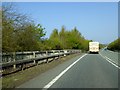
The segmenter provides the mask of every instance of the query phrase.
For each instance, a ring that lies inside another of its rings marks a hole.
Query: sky
[[[119,2],[119,0],[2,0],[5,2]]]
[[[15,4],[19,12],[22,13],[26,14],[32,19],[33,19],[36,24],[40,23],[42,26],[46,28],[45,31],[47,32],[45,37],[48,38],[52,32],[52,30],[56,28],[60,31],[60,30],[63,25],[65,26],[67,30],[70,30],[74,28],[74,27],[78,27],[77,28],[84,37],[89,40],[97,41],[104,44],[107,44],[117,39],[118,35],[118,3],[116,2],[16,2],[13,4]]]

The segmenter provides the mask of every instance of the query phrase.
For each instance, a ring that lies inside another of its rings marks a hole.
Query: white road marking
[[[112,52],[114,51],[110,51],[108,52]]]
[[[85,54],[82,56],[69,66],[57,76],[51,81],[46,85],[43,87],[43,90],[50,88],[60,77],[64,74],[74,65],[81,59],[87,55],[88,54]]]
[[[116,65],[114,61],[106,56],[103,56],[100,52],[99,54],[110,63],[119,69],[120,69],[120,67]]]

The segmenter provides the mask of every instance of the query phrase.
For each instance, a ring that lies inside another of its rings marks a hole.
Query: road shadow
[[[99,54],[99,52],[89,52],[87,53],[92,55],[95,54]]]

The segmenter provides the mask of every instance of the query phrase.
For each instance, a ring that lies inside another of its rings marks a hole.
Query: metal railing
[[[49,63],[48,62],[60,57],[76,53],[80,53],[80,50],[51,50],[49,51],[41,51],[43,52],[39,51],[25,52],[24,52],[8,53],[10,54],[3,53],[2,56],[2,63],[0,63],[1,71],[2,72],[7,70],[10,71],[15,72],[13,71],[20,70],[25,70],[23,69],[28,67],[37,65],[43,62]]]

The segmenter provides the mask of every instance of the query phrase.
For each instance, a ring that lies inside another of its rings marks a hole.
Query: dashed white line
[[[114,61],[111,59],[105,56],[103,56],[100,52],[99,54],[110,63],[119,69],[120,69],[120,67],[116,65]]]
[[[57,76],[51,81],[49,83],[43,87],[43,90],[46,89],[50,88],[60,77],[64,74],[74,65],[81,59],[87,55],[88,54],[85,54],[82,56],[69,66]]]

